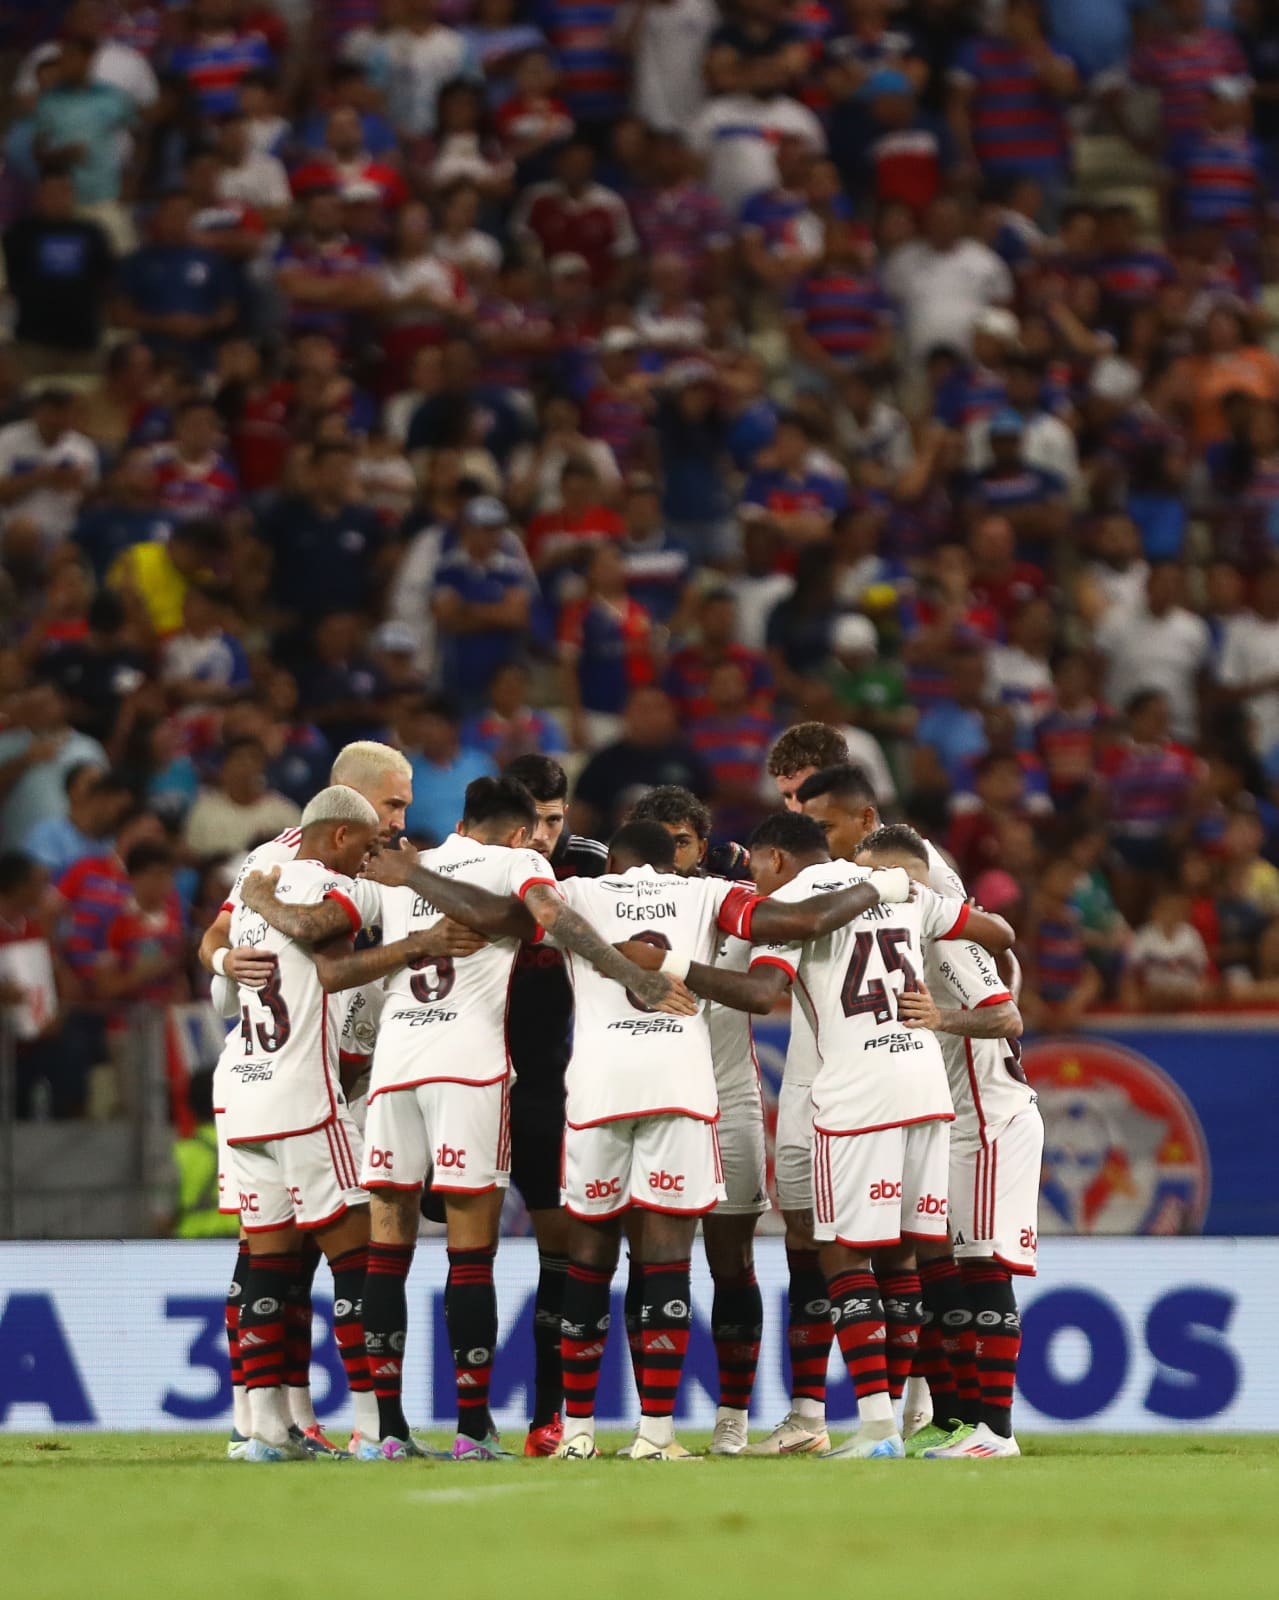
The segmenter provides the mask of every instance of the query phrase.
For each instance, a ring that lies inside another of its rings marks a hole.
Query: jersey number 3
[[[883,1024],[892,1020],[894,1013],[885,979],[895,972],[903,973],[902,990],[913,988],[918,980],[914,970],[901,949],[911,939],[908,930],[887,928],[872,932],[858,932],[841,993],[842,1008],[846,1017],[872,1012],[876,1023]],[[884,977],[866,978],[876,945],[879,951]]]
[[[414,974],[410,981],[410,990],[415,1000],[421,1004],[433,1004],[445,998],[456,982],[453,958],[442,956],[425,956],[417,958],[408,965]]]
[[[255,1027],[251,1020],[248,1006],[243,1006],[241,1013],[241,1031],[245,1044],[245,1055],[253,1054],[255,1034],[258,1048],[265,1053],[275,1053],[284,1045],[291,1031],[291,1023],[287,1006],[280,987],[280,971],[278,964],[273,968],[271,977],[257,993],[257,998],[269,1015],[269,1021],[259,1022]]]

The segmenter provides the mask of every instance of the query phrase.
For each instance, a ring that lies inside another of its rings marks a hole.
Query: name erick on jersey
[[[703,1011],[690,1018],[649,1011],[618,984],[570,954],[576,1008],[573,1047],[566,1077],[568,1123],[575,1128],[654,1114],[679,1114],[714,1122],[719,1114],[709,1028]],[[592,880],[575,879],[559,885],[565,900],[613,945],[638,938],[701,964],[713,962],[721,934],[749,941],[751,916],[760,896],[751,887],[719,879],[683,878],[645,866]]]
[[[777,964],[792,977],[797,1004],[812,1031],[819,1062],[812,1087],[815,1127],[829,1134],[849,1134],[929,1120],[952,1120],[953,1112],[946,1073],[936,1036],[925,1030],[907,1029],[897,1021],[897,997],[923,974],[928,941],[958,938],[970,916],[966,903],[920,887],[910,903],[876,907],[830,935],[801,945],[757,947],[751,964]],[[772,896],[789,902],[850,887],[869,876],[865,870],[839,861],[808,866]]]
[[[501,1081],[510,1073],[505,1020],[513,965],[521,943],[517,939],[498,939],[463,959],[425,957],[389,976],[374,1053],[369,1102],[382,1093],[434,1081],[486,1084]],[[523,896],[534,884],[555,884],[546,860],[532,850],[488,845],[453,833],[437,848],[422,853],[418,860],[430,870],[503,896]],[[394,942],[434,925],[444,915],[431,902],[407,887],[382,890],[382,922],[384,941]]]
[[[263,1141],[313,1131],[331,1121],[342,1101],[338,1072],[338,1038],[343,1010],[339,997],[325,994],[308,951],[269,926],[261,916],[239,904],[232,917],[231,945],[249,945],[277,956],[272,979],[260,990],[239,986],[240,1023],[229,1032],[218,1065],[226,1137],[231,1144]],[[334,899],[347,913],[354,934],[368,917],[375,917],[379,906],[378,889],[370,883],[349,879],[309,860],[292,862],[283,869],[275,894],[283,902],[306,906]]]

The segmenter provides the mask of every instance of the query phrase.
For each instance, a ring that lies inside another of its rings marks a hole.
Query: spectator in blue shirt
[[[103,497],[82,509],[72,536],[90,565],[98,582],[103,582],[118,556],[133,545],[168,538],[173,521],[159,509],[154,459],[150,449],[133,447],[125,450],[104,488]]]
[[[23,850],[47,868],[54,881],[79,860],[104,853],[104,837],[111,834],[128,799],[128,792],[91,761],[83,761],[69,768],[65,778],[67,815],[43,817],[30,828],[22,844]]]
[[[970,476],[966,506],[971,525],[992,512],[1008,517],[1018,537],[1018,558],[1043,566],[1052,565],[1055,545],[1069,530],[1069,509],[1064,481],[1054,473],[1026,464],[1023,451],[1024,421],[1020,413],[1006,407],[991,419],[988,436],[992,465]]]
[[[772,448],[762,459],[764,463],[749,476],[742,493],[742,515],[766,518],[777,528],[786,542],[797,547],[825,538],[836,515],[845,508],[849,500],[845,482],[811,469],[809,460],[812,444],[806,422],[796,414],[780,417]]]
[[[386,683],[364,649],[364,626],[361,617],[351,612],[334,611],[322,619],[313,630],[313,655],[299,673],[302,704],[307,717],[322,730],[334,751],[353,741],[383,738]]]
[[[624,562],[628,594],[660,625],[669,626],[688,594],[691,566],[687,552],[675,544],[665,526],[657,482],[646,473],[634,473],[627,479],[623,511],[627,529],[618,549]]]
[[[119,87],[94,80],[90,74],[96,47],[86,40],[68,38],[61,42],[52,84],[42,93],[37,104],[34,123],[35,148],[40,161],[64,163],[72,178],[77,202],[82,206],[114,205],[121,199],[126,133],[136,116],[135,103]]]
[[[407,708],[400,726],[413,737],[404,747],[412,770],[413,799],[406,814],[406,831],[413,840],[435,845],[454,830],[463,813],[467,785],[478,777],[496,774],[496,765],[485,752],[462,745],[461,718],[457,705],[446,696],[422,697],[418,703]]]
[[[355,451],[352,444],[339,440],[319,444],[312,453],[307,493],[282,501],[261,525],[259,535],[273,553],[272,595],[277,605],[301,620],[311,621],[334,611],[366,609],[373,595],[385,539],[384,530],[375,513],[357,500]]]
[[[192,228],[193,208],[189,195],[180,190],[169,193],[159,202],[151,221],[150,242],[122,262],[114,321],[138,332],[157,353],[175,354],[203,367],[211,357],[213,337],[233,326],[236,306],[226,263],[215,253],[196,243]]]
[[[983,714],[986,680],[985,654],[978,648],[957,649],[950,658],[950,695],[931,706],[920,719],[914,738],[912,786],[915,790],[933,794],[953,792],[961,787],[969,765],[983,754],[988,746]]]
[[[481,706],[494,673],[519,655],[527,639],[536,582],[526,557],[505,545],[503,538],[510,518],[502,502],[491,496],[477,496],[463,506],[456,547],[442,555],[436,571],[433,608],[440,639],[443,688],[470,710]]]

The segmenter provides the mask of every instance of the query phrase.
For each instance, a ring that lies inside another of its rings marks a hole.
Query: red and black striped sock
[[[247,1240],[240,1239],[235,1265],[226,1296],[224,1314],[224,1323],[229,1354],[230,1378],[233,1386],[243,1386],[244,1379],[239,1340],[239,1324],[251,1259]]]
[[[282,1254],[256,1254],[251,1257],[239,1322],[239,1345],[245,1385],[248,1390],[277,1387],[282,1384],[285,1353],[285,1299],[289,1285],[300,1267],[297,1255]]]
[[[755,1272],[753,1266],[735,1277],[715,1279],[711,1318],[711,1329],[717,1357],[720,1407],[749,1410],[759,1360],[763,1326],[763,1303]]]
[[[994,1261],[964,1262],[963,1278],[971,1300],[976,1322],[976,1363],[981,1393],[980,1419],[997,1435],[1007,1438],[1012,1436],[1012,1410],[1016,1373],[1021,1341],[1020,1317],[1010,1272]]]
[[[691,1329],[691,1265],[688,1259],[675,1262],[642,1264],[642,1311],[641,1348],[642,1354],[641,1415],[647,1417],[669,1418],[673,1416]]]
[[[457,1389],[458,1433],[482,1441],[492,1429],[488,1406],[493,1357],[499,1329],[493,1274],[495,1247],[462,1250],[448,1249],[449,1268],[444,1297],[444,1312],[454,1363]]]
[[[981,1393],[976,1363],[976,1340],[974,1319],[964,1276],[952,1257],[925,1263],[921,1271],[924,1301],[940,1344],[954,1396],[943,1409],[934,1390],[935,1414],[947,1421],[953,1417],[972,1426],[979,1422]]]
[[[643,1269],[632,1253],[628,1257],[628,1277],[624,1300],[624,1319],[633,1377],[637,1395],[642,1394],[642,1374],[643,1368],[642,1343]]]
[[[944,1262],[925,1262],[920,1265],[921,1293],[923,1316],[919,1344],[912,1367],[911,1377],[921,1378],[927,1383],[932,1402],[934,1420],[940,1426],[945,1426],[957,1416],[958,1392],[943,1349],[941,1323],[933,1308],[928,1286],[930,1272],[934,1267],[948,1265]]]
[[[570,1262],[563,1297],[561,1332],[561,1358],[566,1418],[594,1417],[600,1369],[610,1324],[609,1300],[613,1271]]]
[[[859,1402],[873,1395],[889,1393],[886,1326],[879,1286],[871,1271],[848,1271],[832,1277],[829,1282],[829,1294],[839,1345]]]
[[[825,1405],[830,1352],[835,1337],[828,1286],[820,1268],[816,1250],[794,1250],[787,1248],[789,1276],[787,1341],[791,1372],[791,1400],[801,1399]]]
[[[352,1394],[372,1392],[373,1384],[365,1347],[362,1314],[362,1305],[367,1266],[367,1251],[363,1246],[346,1252],[330,1263],[333,1278],[334,1298],[333,1316],[334,1336]]]
[[[561,1330],[564,1298],[569,1264],[566,1257],[539,1252],[539,1272],[534,1311],[534,1397],[530,1427],[536,1429],[548,1424],[561,1409],[564,1387],[561,1363]]]
[[[918,1348],[923,1315],[922,1294],[919,1273],[912,1270],[887,1274],[878,1279],[883,1305],[887,1334],[887,1361],[890,1393],[893,1399],[901,1398]]]
[[[289,1286],[285,1301],[285,1336],[284,1383],[289,1388],[309,1388],[312,1351],[312,1286],[322,1253],[318,1245],[310,1235],[304,1234],[298,1254],[298,1270]]]
[[[407,1439],[409,1430],[402,1406],[402,1372],[407,1333],[406,1279],[413,1259],[413,1246],[372,1243],[367,1247],[367,1269],[363,1294],[363,1330],[368,1365],[379,1413],[379,1430],[382,1438]]]

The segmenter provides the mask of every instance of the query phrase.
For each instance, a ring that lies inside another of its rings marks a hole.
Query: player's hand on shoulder
[[[251,989],[260,989],[269,981],[276,966],[276,956],[260,947],[240,946],[228,950],[225,965],[225,975],[235,983]]]
[[[365,878],[387,887],[407,887],[409,872],[418,865],[418,851],[406,837],[400,841],[398,849],[382,848],[369,859],[361,874]]]
[[[266,871],[256,870],[249,872],[242,881],[240,888],[241,900],[248,909],[258,912],[273,899],[280,878],[281,870],[278,865]]]
[[[869,881],[877,890],[881,904],[895,904],[907,902],[913,898],[914,890],[914,883],[906,869],[898,867],[874,869],[870,872]]]
[[[635,965],[646,971],[653,972],[659,971],[665,954],[664,950],[644,940],[631,940],[614,946],[618,951]]]
[[[916,987],[904,990],[899,997],[897,1006],[899,1019],[909,1028],[921,1028],[938,1031],[941,1021],[941,1014],[925,984],[919,979]]]

